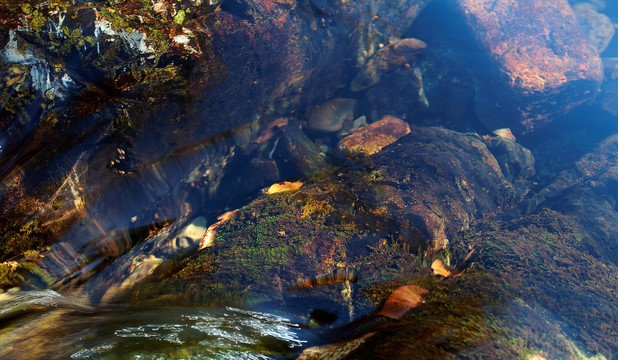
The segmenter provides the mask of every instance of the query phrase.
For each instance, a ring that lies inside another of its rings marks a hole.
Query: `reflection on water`
[[[93,308],[86,305],[81,300],[47,290],[4,294],[1,300],[2,311],[0,318],[4,330],[0,331],[0,357],[16,359],[61,358],[84,359],[161,359],[169,357],[199,359],[217,358],[222,359],[266,359],[294,354],[306,343],[307,333],[298,325],[283,317],[265,313],[228,307],[223,309],[173,308],[141,309],[133,307],[119,306],[107,308]],[[25,346],[29,349],[26,353],[21,351]]]

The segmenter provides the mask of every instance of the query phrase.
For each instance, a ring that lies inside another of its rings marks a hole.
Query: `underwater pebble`
[[[341,130],[344,124],[344,123],[353,121],[354,115],[354,110],[357,100],[344,98],[335,98],[317,106],[312,107],[308,111],[308,127],[312,130],[323,132],[335,132]]]

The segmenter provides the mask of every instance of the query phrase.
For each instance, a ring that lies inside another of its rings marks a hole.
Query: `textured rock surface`
[[[238,210],[233,218],[219,226],[213,245],[156,273],[152,279],[134,290],[131,295],[132,299],[176,303],[195,302],[199,303],[256,304],[273,303],[296,316],[308,316],[312,310],[329,311],[340,325],[374,309],[366,292],[373,286],[406,278],[434,274],[429,265],[422,265],[424,258],[431,258],[443,252],[448,240],[472,222],[516,201],[521,195],[503,177],[498,163],[477,135],[460,133],[440,128],[418,128],[373,156],[363,158],[363,165],[355,164],[330,172],[296,190],[262,196]]]
[[[379,321],[351,335],[348,347],[344,341],[337,344],[338,349],[353,349],[340,358],[350,359],[395,358],[483,358],[488,357],[511,358],[522,356],[555,357],[567,359],[593,358],[607,360],[618,348],[617,334],[618,310],[615,305],[618,300],[617,258],[618,243],[613,235],[618,219],[615,207],[618,200],[616,189],[618,174],[616,151],[618,137],[612,136],[591,153],[585,156],[570,170],[561,175],[551,194],[529,214],[513,219],[496,217],[481,220],[451,242],[454,259],[460,263],[459,273],[433,286],[425,302],[400,321]],[[329,356],[315,347],[311,352]]]
[[[351,154],[355,154],[372,155],[378,152],[384,147],[391,144],[410,132],[410,128],[408,124],[401,120],[391,116],[386,116],[380,120],[364,127],[341,140],[338,146],[342,150]]]
[[[7,230],[0,236],[0,262],[32,249],[42,250],[61,238],[61,244],[52,247],[53,254],[45,259],[53,281],[84,265],[79,254],[87,258],[86,263],[107,263],[150,236],[147,227],[154,223],[175,222],[179,229],[194,218],[195,208],[209,207],[213,211],[284,176],[294,175],[305,168],[316,169],[323,161],[296,128],[284,130],[271,124],[313,104],[321,104],[354,75],[345,70],[361,65],[373,54],[379,43],[398,36],[410,25],[428,0],[371,2],[367,3],[329,1],[313,4],[282,1],[241,2],[159,1],[97,1],[96,4],[38,0],[0,3],[0,72],[2,77],[2,108],[0,112],[0,204],[2,208],[1,227]],[[58,192],[67,181],[73,181],[71,191]],[[277,146],[287,149],[277,152],[277,162],[271,158]],[[78,200],[81,202],[79,212],[69,205]],[[279,165],[288,165],[298,172],[292,174]]]
[[[539,0],[457,0],[457,4],[467,23],[474,33],[480,46],[486,53],[493,68],[484,89],[477,89],[477,111],[482,122],[491,129],[508,127],[519,132],[532,130],[540,124],[551,119],[551,113],[570,109],[591,97],[599,86],[603,77],[603,67],[597,51],[583,33],[571,8],[566,0],[548,2]]]

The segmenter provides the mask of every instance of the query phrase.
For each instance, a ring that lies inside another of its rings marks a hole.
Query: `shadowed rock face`
[[[481,121],[491,129],[510,127],[518,132],[530,131],[550,118],[551,113],[570,109],[588,99],[598,88],[603,78],[603,66],[596,50],[581,30],[573,11],[566,0],[548,2],[533,0],[518,1],[512,0],[457,0],[455,3],[493,67],[485,84],[477,91],[477,111]]]
[[[22,255],[24,251],[44,247],[62,238],[57,263],[50,267],[75,269],[74,257],[81,252],[99,253],[98,240],[107,243],[118,237],[123,244],[111,251],[102,250],[109,261],[137,244],[122,234],[149,224],[179,220],[179,227],[201,207],[216,208],[231,200],[230,193],[241,197],[280,178],[273,159],[250,159],[258,154],[272,154],[276,140],[256,145],[259,133],[276,119],[326,101],[354,75],[346,69],[362,63],[377,50],[377,43],[396,37],[409,26],[428,1],[315,2],[271,1],[209,3],[198,1],[140,1],[55,2],[35,1],[0,3],[0,69],[3,78],[2,109],[0,113],[0,204],[3,210],[0,261]],[[296,146],[298,131],[287,129],[280,143],[293,158],[315,145]],[[245,169],[255,169],[254,176],[240,176]],[[380,21],[373,20],[379,11]]]

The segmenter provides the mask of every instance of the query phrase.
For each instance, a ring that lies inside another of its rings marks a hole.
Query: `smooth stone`
[[[587,3],[580,3],[573,6],[575,14],[585,33],[596,48],[599,53],[602,53],[607,47],[611,41],[615,33],[615,29],[609,17],[596,11],[594,5]]]
[[[356,154],[371,155],[376,153],[386,146],[391,144],[410,132],[410,128],[408,124],[402,120],[391,116],[385,116],[380,120],[364,127],[354,133],[349,135],[340,141],[339,145],[339,149],[350,154]]]
[[[312,130],[323,132],[335,132],[341,130],[344,124],[344,123],[353,121],[354,115],[354,110],[357,100],[344,98],[335,98],[317,106],[312,107],[308,111],[308,127]]]

